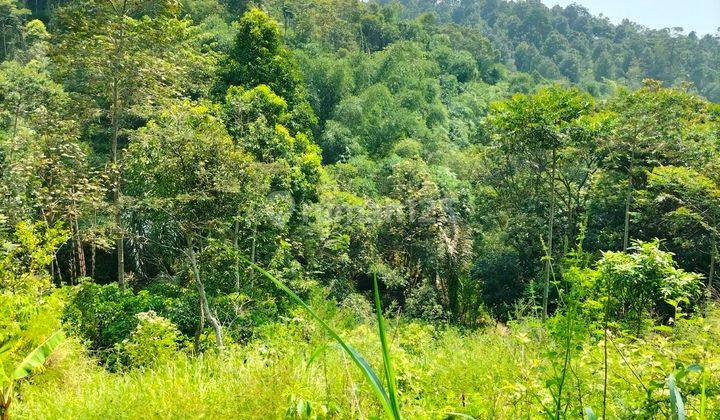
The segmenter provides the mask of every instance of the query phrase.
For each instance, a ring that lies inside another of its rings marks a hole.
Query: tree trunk
[[[91,276],[94,280],[95,276],[96,258],[96,246],[94,242],[93,241],[91,252]]]
[[[544,282],[543,299],[543,320],[547,319],[548,315],[548,306],[550,283],[550,279],[552,268],[553,238],[554,234],[555,203],[556,195],[555,189],[556,153],[555,148],[553,148],[552,152],[551,187],[551,197],[548,232],[548,237],[546,269]]]
[[[257,227],[257,221],[254,222],[253,228],[253,232],[251,244],[251,261],[254,265],[256,262],[256,249]],[[252,286],[254,279],[254,267],[251,265],[249,273],[249,282]]]
[[[111,106],[112,138],[112,156],[113,170],[115,171],[113,183],[113,206],[115,214],[115,224],[118,231],[118,236],[116,240],[117,260],[118,282],[121,290],[125,290],[126,286],[125,272],[124,243],[124,234],[122,226],[120,202],[121,174],[119,164],[118,144],[120,125],[120,109],[121,101],[119,96],[120,82],[119,75],[121,72],[119,61],[123,55],[124,45],[125,40],[124,35],[124,18],[126,14],[127,3],[125,0],[119,13],[121,21],[118,40],[115,45],[115,55],[113,58],[114,73],[111,86],[112,102]]]
[[[239,247],[239,220],[236,220],[234,228],[233,245],[233,250],[235,253],[234,261],[235,267],[234,273],[235,277],[235,290],[234,288],[235,293],[239,293],[240,289],[240,268]]]
[[[5,25],[3,24],[1,29],[3,41],[3,60],[7,60],[8,57],[7,56],[8,51],[7,50],[7,43],[6,34]]]
[[[70,249],[70,254],[71,252],[70,259],[70,276],[68,281],[71,286],[75,283],[77,276],[77,268],[76,270],[77,260],[76,249],[72,244],[72,242],[69,243]]]
[[[460,292],[460,287],[459,274],[455,268],[459,266],[459,261],[453,261],[453,257],[447,257],[446,266],[446,271],[448,278],[447,286],[448,300],[451,315],[455,321],[459,320],[460,308],[459,302]]]
[[[632,166],[630,172],[628,179],[628,185],[626,199],[624,217],[624,224],[623,247],[623,252],[626,252],[629,246],[629,237],[630,215],[630,208],[632,197],[633,188],[632,185]]]
[[[111,115],[113,135],[112,140],[112,156],[113,170],[115,171],[113,183],[113,206],[115,214],[115,224],[118,231],[118,236],[116,239],[117,261],[117,270],[118,282],[121,290],[125,290],[126,286],[124,267],[124,236],[121,224],[120,195],[120,176],[118,164],[118,151],[119,121],[118,108],[119,104],[118,91],[118,80],[114,77],[112,85],[112,91],[113,101]]]
[[[53,260],[51,264],[53,264],[54,262],[57,272],[56,270],[59,285],[62,285],[63,281],[61,270],[57,257],[57,252],[53,253]]]
[[[97,245],[95,240],[92,241],[91,256],[91,276],[94,280],[95,277],[96,257],[96,255]],[[97,211],[95,210],[93,214],[93,232],[95,232],[97,221]]]
[[[714,274],[717,255],[717,246],[715,238],[713,236],[712,242],[711,257],[707,285],[708,290],[712,293],[714,278]]]
[[[192,241],[188,238],[187,254],[189,258],[195,279],[196,286],[199,294],[201,307],[205,317],[210,323],[214,330],[217,346],[222,349],[224,344],[222,328],[219,322],[210,309],[205,290],[204,284],[202,281],[195,253],[193,247]]]
[[[76,243],[78,255],[78,259],[79,273],[80,277],[87,277],[87,272],[86,259],[83,245],[78,222],[77,217],[74,218],[75,228],[74,228],[76,235]]]
[[[9,409],[11,404],[11,400],[6,401],[0,408],[1,411],[2,409],[2,414],[1,419],[4,420],[8,420],[10,419],[9,414]]]
[[[205,327],[205,319],[203,306],[201,301],[200,303],[200,320],[194,338],[194,345],[195,353],[198,354],[200,353],[201,345],[200,338],[203,331]]]

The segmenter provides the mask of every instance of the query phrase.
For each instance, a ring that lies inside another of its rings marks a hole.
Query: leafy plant
[[[328,405],[324,404],[315,404],[310,401],[300,399],[293,395],[290,398],[290,404],[285,414],[285,420],[322,420],[334,418],[340,414],[332,404]]]
[[[114,346],[124,366],[132,368],[137,367],[152,367],[164,361],[170,360],[176,354],[180,341],[180,333],[175,325],[170,321],[152,311],[138,313],[136,316],[139,322],[135,329],[128,338]]]
[[[84,282],[75,288],[64,310],[63,317],[64,326],[68,332],[85,340],[90,349],[101,353],[101,358],[105,358],[107,352],[111,352],[116,344],[128,338],[138,324],[139,319],[136,314],[149,311],[155,311],[161,314],[167,302],[163,297],[146,291],[141,291],[136,294],[130,290],[121,290],[118,284],[100,285],[89,282]]]
[[[595,285],[598,289],[594,293],[604,293],[600,290],[610,293],[599,300],[607,299],[607,309],[616,316],[615,320],[619,320],[639,330],[648,317],[655,314],[664,316],[666,321],[678,312],[678,305],[684,303],[688,306],[697,301],[700,295],[701,276],[695,273],[690,273],[678,268],[672,253],[661,250],[659,240],[649,242],[636,241],[630,249],[632,253],[618,252],[606,252],[598,263],[599,281]],[[673,307],[673,312],[667,313],[668,305]]]
[[[9,417],[9,409],[12,399],[15,383],[20,380],[28,376],[35,369],[43,365],[56,348],[64,341],[64,333],[61,331],[57,331],[41,344],[30,352],[21,362],[16,365],[10,377],[2,370],[0,370],[1,377],[0,378],[2,387],[0,389],[0,408],[2,411],[2,419],[7,420]],[[9,343],[0,348],[0,355],[5,352],[9,351],[11,347]]]

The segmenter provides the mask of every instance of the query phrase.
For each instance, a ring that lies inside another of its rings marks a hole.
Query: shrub
[[[481,301],[496,318],[507,319],[519,300],[523,297],[523,293],[526,288],[520,257],[516,251],[507,249],[493,249],[487,246],[477,258],[471,271],[471,277],[480,284],[479,296]]]
[[[420,319],[429,322],[441,322],[448,319],[448,314],[444,309],[440,299],[439,293],[435,287],[427,281],[423,281],[423,283],[409,291],[405,303],[406,314],[410,317]]]
[[[0,230],[0,386],[3,379],[3,372],[18,363],[25,355],[42,342],[59,327],[59,316],[63,303],[62,294],[54,290],[47,269],[58,246],[67,239],[68,233],[59,227],[50,227],[43,223],[32,224],[21,222],[10,235]]]
[[[63,334],[57,331],[59,324],[59,315],[63,303],[61,293],[54,293],[50,275],[47,270],[57,249],[68,238],[68,233],[59,226],[51,227],[44,223],[19,223],[11,234],[7,234],[2,228],[3,218],[0,213],[0,416],[4,419],[9,418],[9,410],[15,394],[14,389],[17,382],[26,377],[36,368],[44,364],[47,358],[63,339]]]
[[[351,293],[344,298],[341,303],[341,306],[347,310],[355,321],[359,323],[368,323],[372,318],[372,306],[366,297],[358,293]]]
[[[700,297],[701,275],[687,272],[677,267],[672,253],[661,250],[659,241],[635,242],[629,253],[617,252],[605,252],[598,264],[598,275],[592,287],[593,300],[606,301],[608,313],[617,320],[637,328],[649,317],[658,316],[667,321],[674,317],[676,311],[680,306],[690,310]]]
[[[139,323],[136,314],[153,310],[159,312],[168,305],[168,300],[160,296],[143,291],[136,294],[129,290],[121,290],[117,284],[102,285],[86,282],[77,287],[63,315],[63,320],[67,330],[87,342],[90,349],[100,351],[103,359],[103,352],[113,349],[115,344],[121,342],[126,339]]]
[[[152,311],[138,313],[136,317],[139,322],[128,338],[115,345],[115,349],[123,366],[130,368],[150,367],[171,359],[177,352],[180,341],[180,333],[178,329],[173,323]]]

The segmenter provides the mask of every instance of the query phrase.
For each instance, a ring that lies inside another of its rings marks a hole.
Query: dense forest
[[[349,0],[0,0],[0,411],[3,419],[150,418],[553,418],[720,418],[720,307],[716,304],[720,231],[720,33],[702,36],[679,28],[649,29],[626,20],[616,25],[578,5],[548,8],[538,0],[369,1]]]

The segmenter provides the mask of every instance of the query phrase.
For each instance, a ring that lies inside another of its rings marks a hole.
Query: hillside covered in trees
[[[617,26],[577,5],[549,9],[539,1],[467,0],[455,1],[237,0],[0,0],[0,412],[5,418],[409,418],[719,418],[720,409],[720,309],[716,305],[720,225],[720,34],[702,36],[676,28],[655,31],[625,20]]]

